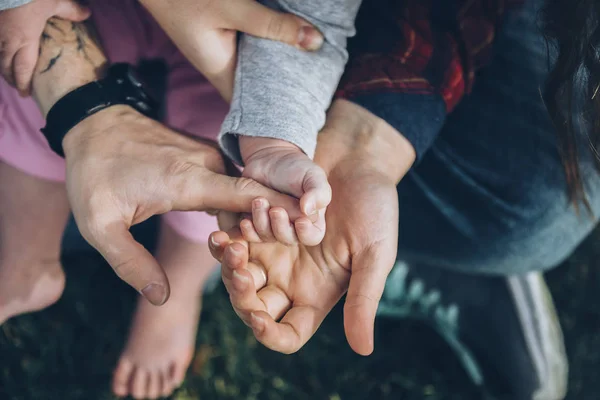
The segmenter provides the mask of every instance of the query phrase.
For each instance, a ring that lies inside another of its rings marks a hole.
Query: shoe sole
[[[512,294],[517,314],[520,320],[528,350],[533,361],[540,385],[539,389],[533,395],[532,400],[562,400],[566,397],[568,377],[568,365],[563,336],[554,304],[550,293],[542,274],[538,272],[534,272],[521,276],[512,276],[507,278],[508,286]]]

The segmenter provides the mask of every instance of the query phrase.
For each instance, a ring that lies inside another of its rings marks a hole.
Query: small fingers
[[[15,82],[15,86],[22,96],[26,96],[30,94],[31,90],[31,84],[38,57],[38,53],[39,43],[34,43],[21,48],[15,55],[13,62],[13,74]]]
[[[285,209],[279,207],[275,207],[269,210],[270,223],[273,233],[277,241],[288,245],[292,245],[296,244],[298,240],[293,226]]]
[[[296,220],[294,224],[295,229],[299,242],[307,246],[317,246],[324,238],[326,229],[325,214],[325,210],[320,210],[317,214],[317,219],[314,223],[307,217],[302,217]]]
[[[306,216],[309,216],[316,213],[317,211],[325,209],[330,203],[332,198],[332,191],[325,173],[321,168],[316,166],[308,171],[303,179],[302,188],[304,193],[300,200],[300,208]]]
[[[271,227],[271,223],[269,215],[269,211],[270,205],[266,199],[262,198],[258,198],[253,200],[252,205],[252,214],[254,227],[258,235],[262,241],[267,242],[272,242],[276,240]]]
[[[250,243],[263,243],[255,228],[251,220],[247,219],[243,219],[240,223],[240,229],[242,233],[243,238]]]

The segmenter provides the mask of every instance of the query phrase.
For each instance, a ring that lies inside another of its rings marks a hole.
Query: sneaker
[[[385,291],[377,314],[384,317],[421,319],[435,329],[453,349],[473,382],[484,390],[490,390],[495,397],[513,400],[563,400],[566,395],[568,368],[562,333],[551,297],[542,275],[534,272],[519,276],[498,277],[494,276],[470,275],[439,268],[411,265],[398,261],[387,280]]]

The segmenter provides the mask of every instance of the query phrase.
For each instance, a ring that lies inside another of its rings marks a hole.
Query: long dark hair
[[[556,53],[557,58],[551,69],[543,95],[546,106],[557,131],[559,145],[566,177],[569,197],[576,206],[582,202],[589,211],[590,206],[585,194],[583,180],[578,161],[577,136],[581,134],[579,127],[583,127],[589,141],[589,147],[599,162],[600,125],[600,0],[547,0],[541,15],[544,32],[552,51]]]

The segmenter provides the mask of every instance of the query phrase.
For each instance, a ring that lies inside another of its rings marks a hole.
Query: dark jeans
[[[509,16],[494,48],[495,54],[492,64],[480,72],[473,91],[448,118],[439,138],[421,161],[398,186],[400,205],[400,232],[398,256],[401,260],[471,272],[491,274],[511,274],[552,268],[567,257],[595,226],[595,219],[582,208],[579,216],[567,197],[566,182],[552,126],[541,98],[541,93],[548,68],[547,47],[538,27],[536,1],[529,1],[522,11]],[[585,187],[595,215],[600,215],[600,177],[596,171],[591,154],[584,144],[580,143],[582,172],[585,178]]]

